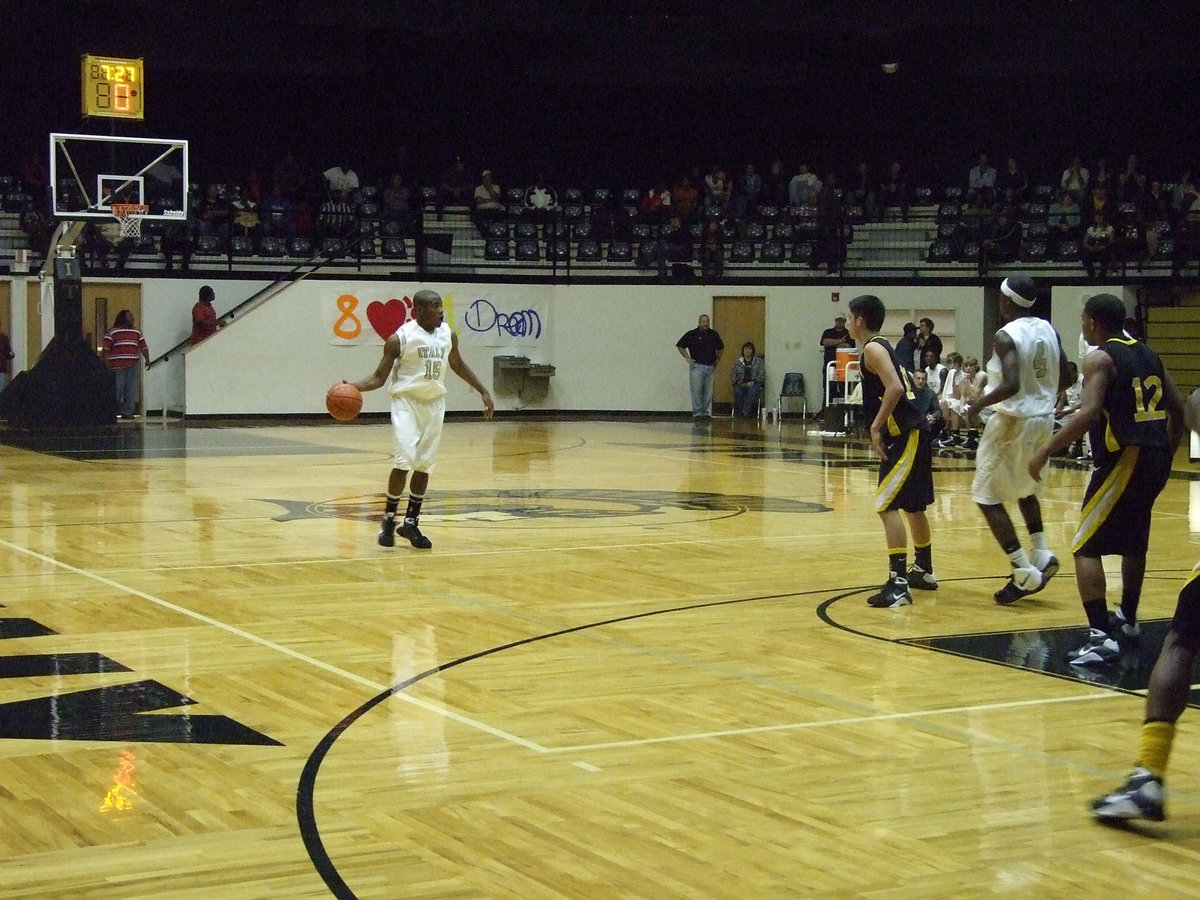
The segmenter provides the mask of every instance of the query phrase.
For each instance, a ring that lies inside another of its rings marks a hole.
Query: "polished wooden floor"
[[[1200,892],[1200,713],[1184,716],[1172,763],[1166,824],[1123,831],[1096,825],[1085,811],[1091,797],[1118,784],[1132,761],[1146,674],[1183,579],[1200,554],[1200,499],[1185,456],[1158,504],[1143,609],[1145,645],[1120,668],[1079,677],[1062,658],[1083,636],[1069,550],[1086,472],[1060,464],[1049,473],[1043,511],[1064,570],[1041,595],[1004,609],[991,601],[1008,567],[968,495],[972,460],[939,458],[932,521],[940,589],[899,610],[871,610],[864,601],[885,576],[884,536],[872,508],[876,469],[858,442],[720,418],[707,426],[677,421],[449,421],[422,522],[433,551],[375,544],[391,438],[386,423],[214,427],[128,423],[110,435],[5,438],[0,536],[0,805],[0,896],[63,898],[359,898],[1196,897]]]

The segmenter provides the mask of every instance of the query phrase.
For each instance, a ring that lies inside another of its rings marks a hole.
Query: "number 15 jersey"
[[[414,320],[410,320],[400,327],[396,333],[400,342],[400,353],[393,367],[388,393],[393,397],[405,396],[418,401],[435,401],[446,394],[445,378],[452,341],[450,326],[443,321],[433,332],[427,331]]]

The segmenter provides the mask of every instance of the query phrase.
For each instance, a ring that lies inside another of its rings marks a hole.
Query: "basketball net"
[[[149,210],[149,206],[141,204],[132,204],[112,203],[109,208],[119,224],[119,233],[121,237],[140,237],[142,220]]]

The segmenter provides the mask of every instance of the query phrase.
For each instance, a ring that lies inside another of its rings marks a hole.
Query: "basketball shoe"
[[[938,583],[935,574],[931,571],[924,570],[921,566],[915,564],[907,571],[907,579],[909,587],[917,589],[934,591],[938,589]]]
[[[420,532],[416,520],[406,517],[397,529],[397,534],[404,538],[408,539],[410,543],[414,548],[423,549],[430,549],[432,546],[432,542]]]
[[[1071,665],[1079,666],[1094,665],[1105,665],[1117,661],[1120,656],[1120,649],[1117,641],[1104,632],[1090,627],[1088,640],[1077,650],[1069,654],[1069,661]]]
[[[1139,637],[1141,632],[1140,624],[1136,623],[1129,623],[1126,619],[1122,610],[1118,607],[1109,613],[1109,632],[1118,636],[1131,639]]]
[[[909,590],[909,585],[906,579],[893,575],[880,591],[868,599],[868,604],[873,607],[880,608],[896,608],[912,604],[913,600]]]
[[[1145,769],[1138,767],[1133,770],[1124,786],[1095,800],[1092,805],[1092,815],[1103,820],[1123,820],[1139,818],[1157,822],[1165,821],[1163,782]]]
[[[377,537],[378,545],[386,547],[393,547],[395,543],[394,537],[395,525],[395,520],[394,516],[386,515],[383,520],[380,530]]]
[[[1042,579],[1041,584],[1034,592],[1042,590],[1048,582],[1059,570],[1060,566],[1057,557],[1048,550],[1034,550],[1030,555],[1032,564],[1041,571]]]
[[[1038,592],[1044,587],[1045,580],[1041,571],[1035,566],[1028,567],[1014,567],[1011,571],[1011,578],[1001,589],[994,594],[994,598],[997,603],[1003,605],[1010,605],[1020,599]]]

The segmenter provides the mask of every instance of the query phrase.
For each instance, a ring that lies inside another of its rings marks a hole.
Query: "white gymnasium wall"
[[[765,296],[767,400],[777,396],[783,372],[802,371],[809,385],[810,407],[818,405],[822,381],[819,335],[858,293],[878,293],[890,309],[883,333],[895,341],[904,322],[929,314],[961,353],[984,356],[983,290],[964,286],[878,287],[847,284],[791,287],[740,285],[518,285],[358,282],[309,278],[238,318],[205,343],[178,354],[146,373],[146,409],[185,409],[189,415],[320,413],[326,389],[338,380],[366,377],[378,364],[382,343],[338,347],[329,341],[331,303],[346,290],[382,298],[411,296],[422,285],[453,297],[464,359],[495,393],[499,410],[687,412],[689,408],[686,366],[673,345],[702,313],[711,313],[714,295]],[[269,283],[249,280],[147,279],[143,286],[142,325],[154,357],[190,334],[190,311],[202,284],[211,283],[216,293],[215,310],[223,314]],[[474,298],[497,296],[516,307],[538,308],[543,318],[542,338],[523,347],[487,346],[461,328],[462,312]],[[504,354],[520,354],[557,367],[545,393],[530,390],[524,398],[494,391],[492,358]],[[476,411],[479,399],[453,375],[447,375],[449,410]],[[365,409],[382,413],[388,406],[383,390],[367,395]],[[727,349],[722,369],[731,364],[737,348]]]

